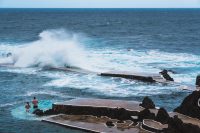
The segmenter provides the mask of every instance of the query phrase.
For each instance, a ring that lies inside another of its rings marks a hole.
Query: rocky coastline
[[[117,119],[122,122],[125,120],[130,120],[136,123],[138,122],[142,122],[143,120],[148,119],[156,121],[161,123],[162,124],[168,124],[168,128],[166,128],[161,132],[170,133],[199,133],[200,131],[200,127],[196,125],[194,125],[190,123],[185,123],[176,115],[172,117],[169,114],[164,108],[162,108],[156,109],[155,105],[153,101],[149,98],[145,97],[140,105],[140,106],[144,108],[142,111],[138,112],[130,111],[123,108],[114,108],[112,109],[104,107],[98,108],[93,107],[92,112],[90,107],[86,107],[82,108],[76,107],[70,106],[72,107],[65,109],[67,108],[62,107],[58,108],[54,107],[51,109],[44,111],[39,109],[34,111],[33,113],[39,116],[45,116],[61,114],[72,115],[90,115],[98,117],[105,116],[106,116],[113,119]],[[174,109],[174,112],[177,112],[193,118],[200,119],[200,109],[199,104],[200,92],[198,91],[194,91],[194,92],[186,97],[183,101],[180,106]],[[157,113],[154,113],[150,110],[153,109],[157,110]],[[110,121],[106,122],[108,125],[112,125]],[[136,116],[135,118],[132,116]]]
[[[170,115],[170,113],[166,111],[163,107],[157,109],[156,106],[152,100],[148,97],[144,97],[143,101],[138,105],[138,106],[142,108],[141,110],[135,111],[124,108],[112,108],[106,107],[88,106],[74,105],[76,106],[70,105],[55,105],[53,104],[51,109],[45,111],[38,109],[33,112],[33,114],[35,114],[39,116],[45,116],[62,114],[71,115],[88,115],[97,117],[101,118],[103,115],[103,117],[107,117],[111,119],[116,119],[119,121],[116,123],[122,123],[127,120],[131,121],[135,123],[142,123],[142,128],[152,132],[176,133],[200,133],[200,121],[194,124],[195,123],[185,122],[182,118],[181,120],[180,116],[183,115],[187,118],[185,119],[196,120],[194,119],[200,120],[200,91],[198,91],[198,87],[200,86],[200,76],[197,76],[196,81],[196,87],[197,89],[187,96],[178,107],[175,108],[173,113],[176,115]],[[159,130],[150,126],[149,126],[144,122],[148,123],[150,121],[155,124],[155,123],[158,124],[162,125],[163,129]],[[112,121],[107,121],[105,124],[109,127],[113,127],[114,125]]]

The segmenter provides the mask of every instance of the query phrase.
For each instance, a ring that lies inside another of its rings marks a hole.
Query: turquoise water
[[[30,112],[26,112],[25,108],[23,107],[25,106],[20,106],[16,108],[14,108],[11,112],[12,116],[13,116],[18,119],[29,120],[41,120],[45,118],[43,117],[38,117],[31,113],[34,111],[33,106],[34,105],[31,105]],[[38,108],[44,111],[49,109],[52,108],[52,101],[47,101],[47,100],[45,101],[40,101],[38,105]]]
[[[32,100],[35,95],[40,101],[40,108],[45,109],[51,107],[51,103],[55,102],[68,100],[79,97],[100,98],[128,100],[134,100],[141,101],[145,95],[153,99],[157,106],[164,107],[169,111],[171,111],[180,104],[184,97],[191,93],[191,91],[182,90],[176,85],[151,84],[119,78],[100,77],[95,74],[83,74],[71,72],[55,71],[44,68],[51,67],[59,67],[68,66],[91,71],[97,73],[113,70],[130,71],[157,73],[163,69],[175,70],[176,74],[171,74],[175,81],[182,84],[194,85],[196,76],[200,71],[199,65],[200,63],[200,41],[199,37],[200,33],[200,9],[114,9],[22,9],[0,9],[0,63],[13,63],[15,67],[0,67],[0,117],[0,132],[5,133],[40,132],[38,133],[71,132],[80,132],[41,122],[39,118],[31,114],[26,113],[24,109],[25,103]],[[13,54],[7,58],[8,52]]]

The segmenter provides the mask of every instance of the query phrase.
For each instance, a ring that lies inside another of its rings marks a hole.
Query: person
[[[39,108],[38,107],[38,99],[37,101],[36,97],[34,97],[32,102],[34,110],[35,109]]]
[[[26,102],[25,108],[27,113],[28,112],[30,111],[30,107],[31,107],[29,103],[30,102]]]

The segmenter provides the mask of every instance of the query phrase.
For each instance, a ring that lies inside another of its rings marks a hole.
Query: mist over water
[[[76,34],[68,34],[66,31],[62,30],[46,30],[48,31],[44,31],[39,34],[40,39],[36,41],[30,43],[22,44],[17,47],[12,48],[10,45],[10,49],[12,54],[12,59],[11,63],[14,63],[15,68],[16,67],[35,67],[33,66],[40,67],[50,66],[55,67],[61,67],[68,66],[84,68],[88,68],[86,60],[86,55],[81,47],[80,43]],[[5,62],[1,61],[2,63],[6,63],[6,60]]]
[[[35,116],[29,116],[24,111],[24,103],[31,100],[35,96],[42,101],[41,108],[47,108],[54,102],[68,100],[74,98],[81,97],[100,98],[141,101],[145,95],[153,99],[157,106],[164,107],[171,112],[191,91],[182,90],[176,85],[151,84],[119,78],[102,77],[97,75],[97,73],[111,71],[145,72],[150,73],[157,73],[164,69],[169,69],[176,73],[169,73],[177,83],[194,85],[196,76],[200,71],[199,65],[200,61],[199,35],[200,27],[199,11],[187,10],[176,11],[176,10],[126,10],[122,11],[114,10],[104,10],[100,11],[92,10],[42,10],[29,10],[17,9],[12,11],[8,9],[0,10],[0,64],[12,64],[15,66],[4,67],[0,67],[0,83],[1,87],[0,102],[0,113],[1,117],[0,122],[4,124],[0,128],[0,132],[26,132],[35,131],[37,126],[41,132],[66,132],[76,132],[71,130],[42,123],[35,121]],[[46,69],[50,67],[71,67],[80,70],[87,70],[95,73],[90,73],[86,74]],[[13,125],[12,129],[4,128]]]

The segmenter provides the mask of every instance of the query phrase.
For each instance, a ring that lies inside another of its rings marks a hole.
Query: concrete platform
[[[46,119],[43,120],[43,121],[57,124],[72,128],[93,132],[105,132],[122,133],[120,132],[127,133],[148,133],[147,129],[141,128],[143,123],[134,123],[130,120],[124,120],[125,123],[118,123],[119,119],[115,117],[117,116],[127,114],[132,114],[132,116],[138,116],[138,113],[144,109],[143,107],[139,106],[140,102],[132,101],[118,100],[102,99],[80,98],[76,98],[78,99],[73,99],[68,101],[55,103],[53,105],[53,109],[65,113],[65,115],[61,115],[50,117]],[[154,131],[162,131],[162,130],[161,126],[156,126],[159,129],[155,129],[155,126],[154,122],[148,122],[149,126]],[[110,128],[106,126],[106,121],[112,121],[115,125],[116,126]],[[150,109],[151,112],[157,114],[158,110],[156,109]],[[121,108],[123,108],[123,112],[119,112]]]
[[[74,72],[76,73],[89,74],[99,74],[96,72],[91,71],[84,69],[69,67],[51,67],[47,69],[51,70],[62,71]]]
[[[101,116],[106,116],[113,119],[126,120],[130,119],[130,116],[138,116],[139,112],[143,110],[144,110],[144,108],[139,106],[140,103],[138,102],[132,101],[118,100],[100,99],[81,98],[76,98],[78,99],[74,99],[64,102],[58,103],[54,103],[52,109],[56,111],[57,112],[64,114],[77,115],[91,115],[100,117]]]
[[[145,73],[140,73],[124,71],[112,71],[99,73],[91,71],[84,69],[77,68],[73,67],[46,67],[48,68],[43,68],[48,70],[65,71],[78,73],[87,74],[95,74],[101,76],[118,77],[130,79],[135,80],[139,80],[145,82],[152,82],[165,83],[169,83],[171,82],[167,81],[160,76],[159,74]],[[0,67],[14,67],[14,64],[10,63],[6,63],[8,64],[0,64]]]
[[[42,120],[42,121],[46,122],[60,125],[68,128],[72,128],[80,130],[89,132],[102,133],[102,132],[107,133],[149,133],[148,129],[142,128],[142,123],[134,123],[133,121],[129,120],[124,120],[124,122],[120,123],[119,124],[119,120],[107,117],[108,116],[102,116],[84,115],[85,112],[88,112],[88,114],[92,114],[93,112],[97,112],[98,115],[102,112],[108,112],[112,114],[116,113],[111,109],[125,108],[124,109],[129,111],[126,113],[133,112],[139,112],[143,110],[144,110],[144,108],[139,106],[140,103],[135,101],[114,100],[104,99],[99,99],[81,98],[77,98],[79,99],[74,99],[67,101],[58,103],[54,103],[53,108],[54,109],[60,108],[60,112],[62,112],[62,110],[66,110],[71,111],[76,114],[61,114],[55,116],[51,116]],[[148,122],[148,127],[154,131],[162,131],[162,127],[158,125],[157,125],[153,122]],[[113,127],[108,127],[106,124],[107,121],[112,121],[114,125]],[[151,109],[150,111],[154,113],[157,113],[157,109]],[[76,113],[77,109],[81,114],[82,115]],[[134,115],[137,116],[137,113]]]
[[[169,81],[168,81],[163,78],[158,74],[148,73],[140,73],[125,71],[112,71],[100,73],[95,72],[83,69],[77,68],[63,67],[55,68],[57,67],[52,67],[48,69],[52,70],[65,71],[66,71],[78,73],[87,74],[96,74],[100,76],[117,77],[125,78],[129,79],[138,80],[145,82],[150,82],[167,83],[173,83]]]
[[[62,102],[59,103],[59,102],[53,104],[53,106],[60,106],[58,105],[67,106],[75,106],[84,107],[82,106],[89,107],[97,107],[102,108],[100,107],[107,108],[123,108],[130,111],[142,111],[144,108],[140,106],[139,107],[140,102],[133,101],[119,100],[102,99],[85,98],[76,98],[78,99],[73,99],[68,101]]]
[[[165,83],[169,83],[171,82],[167,81],[158,74],[148,73],[138,73],[134,72],[120,71],[110,71],[108,72],[103,73],[99,74],[102,76],[115,77],[119,77],[129,79],[138,80],[146,82],[154,82]]]
[[[109,117],[104,117],[98,118],[94,116],[82,115],[66,115],[60,114],[62,115],[59,115],[47,118],[43,120],[42,121],[56,124],[70,128],[78,129],[84,131],[99,133],[103,133],[101,132],[108,133],[148,133],[147,131],[139,129],[139,127],[137,123],[133,123],[132,121],[126,121],[123,123],[117,123],[118,120],[107,118]],[[105,123],[108,121],[112,121],[114,125],[113,127],[108,127]]]
[[[85,131],[93,132],[97,132],[97,133],[101,132],[122,133],[120,132],[127,133],[136,133],[159,132],[163,132],[168,126],[168,124],[162,124],[154,120],[143,118],[139,120],[138,118],[141,114],[139,113],[145,109],[139,106],[140,102],[130,101],[118,100],[100,99],[82,98],[78,98],[74,99],[68,101],[56,103],[53,104],[52,110],[56,111],[58,115],[49,117],[44,119],[43,121],[47,122],[61,125],[69,128],[73,128]],[[190,123],[194,125],[200,126],[200,120],[193,118],[174,112],[169,112],[170,118],[176,115],[185,123]],[[150,109],[150,112],[157,115],[159,109]],[[109,121],[109,122],[113,122],[114,126],[110,127],[105,124]]]

